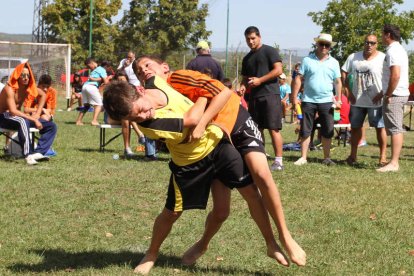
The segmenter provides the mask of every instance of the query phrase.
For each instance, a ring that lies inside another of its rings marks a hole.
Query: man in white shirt
[[[141,84],[140,83],[132,69],[132,63],[135,59],[135,54],[132,50],[128,51],[127,56],[126,58],[122,59],[117,69],[120,70],[124,70],[128,76],[128,79],[129,83],[135,86],[139,86]]]
[[[409,93],[408,62],[408,54],[399,42],[401,38],[400,30],[397,26],[386,24],[383,29],[382,39],[383,43],[386,47],[386,55],[383,68],[382,91],[384,96],[383,107],[384,122],[387,134],[391,136],[391,160],[387,165],[376,170],[379,172],[390,172],[399,170],[399,158],[403,143],[403,134],[405,130],[403,126],[404,105],[408,100]]]
[[[341,69],[342,80],[346,88],[349,92],[347,93],[351,104],[350,112],[351,132],[351,152],[346,161],[349,165],[355,165],[357,157],[358,144],[362,137],[362,131],[365,118],[368,114],[369,125],[376,128],[377,139],[380,151],[379,164],[386,165],[386,142],[387,138],[382,113],[382,77],[383,65],[385,54],[377,50],[378,41],[376,35],[370,34],[365,37],[363,51],[357,52],[350,55]],[[352,81],[348,78],[351,77]]]

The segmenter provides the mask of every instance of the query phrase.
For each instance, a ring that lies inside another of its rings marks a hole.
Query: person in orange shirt
[[[57,104],[56,99],[57,91],[51,86],[52,82],[52,79],[50,75],[45,74],[39,77],[38,88],[46,93],[46,100],[44,106],[42,110],[41,118],[47,121],[51,121],[55,113]],[[38,109],[39,97],[40,96],[34,97],[30,95],[26,98],[24,105],[24,110],[26,113],[30,113],[34,112]]]
[[[40,120],[42,124],[45,131],[41,136],[39,140],[39,146],[41,146],[41,152],[43,155],[51,157],[56,155],[56,152],[52,149],[52,145],[56,135],[57,130],[57,126],[53,121],[53,115],[55,114],[56,106],[56,97],[57,93],[55,89],[51,87],[52,79],[50,75],[45,74],[40,76],[38,84],[38,88],[45,93],[45,96],[40,95],[36,96],[29,94],[26,98],[23,105],[24,107],[24,112],[27,114],[34,114],[41,109]],[[44,103],[40,98],[45,97]]]
[[[198,124],[194,129],[190,139],[199,139],[203,135],[206,125],[210,123],[217,125],[229,136],[233,144],[242,156],[247,165],[255,183],[261,192],[265,206],[277,226],[280,240],[292,262],[298,265],[306,265],[306,254],[293,238],[287,228],[279,192],[273,178],[268,165],[263,143],[260,132],[245,108],[240,108],[240,97],[222,84],[206,75],[195,71],[187,70],[179,70],[171,72],[167,63],[158,58],[150,56],[143,56],[134,61],[133,66],[134,72],[142,83],[156,75],[164,79],[176,90],[195,102],[201,97],[208,99],[209,104]],[[191,264],[204,254],[208,247],[209,242],[226,218],[224,215],[222,218],[213,218],[209,220],[202,238],[197,242],[183,255],[183,264]],[[230,203],[230,189],[224,189],[219,193],[223,202],[222,214],[228,214]]]

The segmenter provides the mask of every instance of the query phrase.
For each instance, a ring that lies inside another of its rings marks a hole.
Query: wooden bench
[[[3,135],[5,136],[16,143],[16,144],[20,144],[19,141],[12,137],[13,136],[8,133],[13,133],[18,131],[16,130],[7,129],[3,128],[0,128],[0,136]],[[31,141],[31,147],[33,151],[35,144],[35,139],[38,139],[36,135],[38,132],[39,134],[39,129],[35,128],[30,128],[29,131],[29,133]]]
[[[347,140],[346,137],[346,131],[352,126],[349,124],[334,124],[334,128],[337,133],[338,137],[339,137],[338,142],[338,147],[340,144],[342,140],[343,144],[343,145],[345,148]],[[322,126],[319,124],[317,124],[316,128],[320,128]],[[341,139],[341,134],[344,134],[344,137],[342,138]]]
[[[122,135],[122,132],[118,133],[114,136],[107,140],[106,135],[106,130],[109,129],[120,129],[123,127],[120,125],[101,124],[96,126],[96,127],[100,129],[100,135],[99,150],[100,152],[104,152],[105,151],[105,147],[121,135]]]

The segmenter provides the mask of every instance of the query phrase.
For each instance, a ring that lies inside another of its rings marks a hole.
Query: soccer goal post
[[[49,74],[52,78],[52,86],[56,88],[60,93],[58,94],[64,94],[67,100],[71,97],[71,86],[70,82],[71,68],[71,44],[65,44],[41,43],[21,42],[0,41],[0,81],[5,84],[13,71],[18,64],[28,61],[30,64],[37,83],[39,77],[44,74]]]

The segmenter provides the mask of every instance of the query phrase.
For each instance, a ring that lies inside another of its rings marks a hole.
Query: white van
[[[13,71],[16,66],[22,63],[24,63],[28,61],[28,59],[16,57],[0,57],[0,80],[3,84],[7,83],[8,79],[10,75]]]

